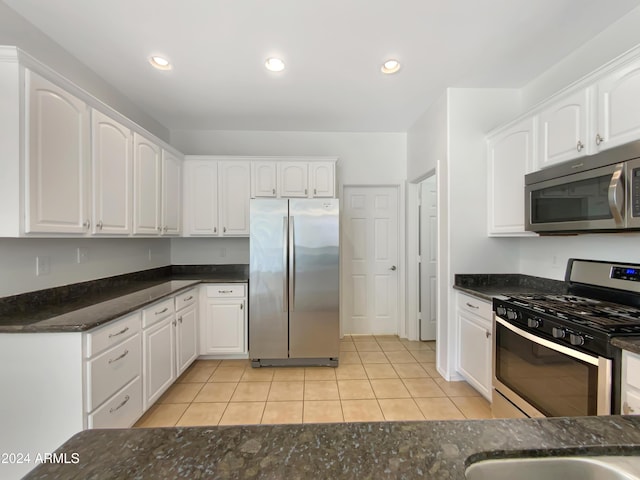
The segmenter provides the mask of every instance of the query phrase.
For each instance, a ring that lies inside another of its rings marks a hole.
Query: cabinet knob
[[[576,147],[578,152],[581,152],[583,150],[584,146],[580,140],[577,143]]]
[[[313,191],[314,195],[318,194],[317,193],[317,189],[314,188]]]
[[[304,190],[304,194],[307,195],[308,193],[308,189],[305,188]]]
[[[623,404],[623,414],[627,415],[632,414],[636,413],[635,412],[634,408],[633,408],[625,401]]]
[[[96,225],[96,227],[100,230],[102,230],[103,226],[103,222],[101,221],[99,221]]]
[[[179,317],[178,318],[178,322],[181,323],[183,322],[183,317],[181,316]]]
[[[398,268],[394,265],[393,265],[388,269],[392,271],[396,271],[397,269]]]
[[[223,233],[225,233],[227,231],[226,227],[223,227]]]
[[[595,141],[596,145],[600,145],[604,140],[602,136],[598,133],[596,136]]]
[[[157,229],[158,232],[162,232],[162,227],[158,226]]]
[[[487,338],[489,338],[491,335],[492,334],[488,331],[485,331],[486,337]]]
[[[165,234],[168,230],[168,226],[164,226],[163,231],[164,229]]]
[[[217,233],[217,227],[214,227],[213,230],[214,233]]]
[[[243,310],[243,304],[240,304],[240,309]]]
[[[276,192],[276,189],[274,189],[276,188],[272,189],[272,194],[274,194],[275,196]]]
[[[83,227],[87,229],[90,228],[91,223],[88,219],[84,221],[82,225],[83,225]]]

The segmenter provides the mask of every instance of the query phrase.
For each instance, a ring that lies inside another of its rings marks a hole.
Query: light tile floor
[[[248,360],[200,360],[195,362],[137,423],[135,427],[195,426],[253,424],[343,422],[413,420],[478,419],[491,417],[490,404],[465,382],[446,382],[435,370],[435,343],[401,340],[394,336],[351,336],[341,340],[340,366],[336,368],[324,367],[295,368],[291,367],[253,369]]]

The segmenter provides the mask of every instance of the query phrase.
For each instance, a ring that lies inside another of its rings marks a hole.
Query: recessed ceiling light
[[[398,72],[400,68],[400,62],[394,59],[390,59],[386,61],[382,65],[381,69],[382,73],[387,74],[392,74]]]
[[[281,59],[273,57],[269,58],[265,61],[265,67],[270,71],[275,72],[279,72],[283,70],[284,70],[285,66],[284,61]]]
[[[157,69],[162,70],[171,70],[172,66],[169,61],[165,58],[160,56],[152,56],[149,60],[152,66],[153,66]]]

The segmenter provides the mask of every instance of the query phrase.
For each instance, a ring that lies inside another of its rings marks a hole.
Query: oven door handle
[[[571,357],[577,359],[595,366],[600,366],[599,357],[592,356],[571,348],[560,345],[523,330],[511,324],[499,317],[495,316],[495,321],[516,334],[530,341]]]
[[[608,201],[610,210],[617,227],[624,227],[624,219],[623,215],[624,209],[624,200],[623,181],[624,163],[616,164],[615,170],[612,175],[608,190]]]

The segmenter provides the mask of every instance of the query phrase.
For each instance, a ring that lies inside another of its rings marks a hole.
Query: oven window
[[[598,367],[581,361],[532,342],[514,333],[498,324],[496,335],[496,357],[495,374],[497,379],[546,416],[584,416],[597,414]]]
[[[608,189],[611,178],[610,174],[604,176],[573,182],[537,190],[531,192],[531,220],[533,224],[541,223],[611,219],[612,217],[608,201]]]

